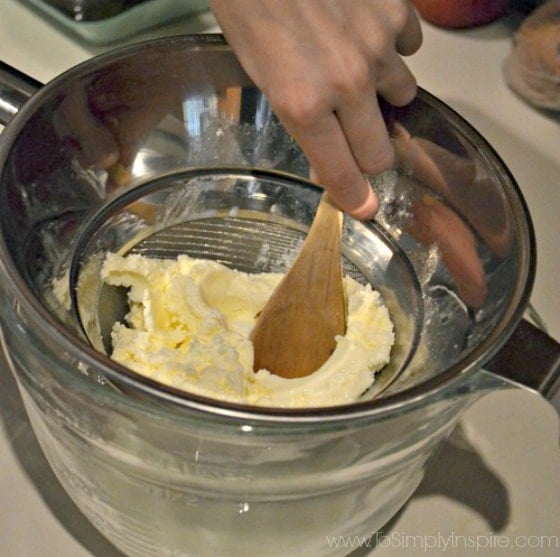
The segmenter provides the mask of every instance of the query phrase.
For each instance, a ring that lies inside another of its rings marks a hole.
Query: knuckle
[[[314,124],[317,120],[325,111],[327,106],[327,102],[322,92],[318,89],[301,84],[293,84],[276,91],[270,92],[269,99],[271,105],[278,115],[291,124],[299,128],[308,128]]]
[[[392,24],[394,29],[398,32],[402,31],[406,26],[408,22],[411,15],[411,7],[408,1],[404,0],[394,0],[392,3],[392,8],[390,13],[391,19]]]
[[[325,54],[322,63],[322,74],[325,80],[323,84],[325,92],[331,91],[330,96],[336,100],[350,96],[368,89],[371,83],[371,61],[369,55],[362,42],[358,41],[349,41]]]
[[[367,61],[362,57],[351,57],[344,63],[339,64],[338,71],[333,72],[332,78],[333,82],[333,87],[338,97],[345,98],[356,95],[360,95],[369,91],[372,86],[372,75]]]
[[[396,47],[396,36],[384,30],[384,31],[372,35],[369,50],[369,56],[371,60],[372,67],[379,69],[379,68],[384,66],[387,62],[385,61],[392,59],[392,55]]]

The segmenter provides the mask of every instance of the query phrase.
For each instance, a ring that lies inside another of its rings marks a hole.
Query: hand
[[[375,174],[392,166],[394,159],[394,152],[377,100],[378,94],[391,104],[401,106],[410,102],[416,94],[416,81],[400,57],[412,54],[419,48],[422,38],[420,24],[410,3],[403,0],[210,0],[210,6],[228,41],[248,74],[265,94],[272,108],[288,131],[301,146],[315,172],[333,200],[344,210],[357,218],[363,219],[372,217],[378,209],[378,202],[363,173]]]

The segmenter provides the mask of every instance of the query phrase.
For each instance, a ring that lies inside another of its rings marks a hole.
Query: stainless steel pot
[[[453,428],[465,408],[487,390],[512,384],[481,368],[503,363],[504,344],[516,329],[527,306],[535,269],[535,248],[531,221],[519,189],[492,147],[455,112],[423,90],[409,107],[387,110],[387,120],[398,154],[396,170],[371,179],[381,198],[381,210],[375,222],[345,221],[344,252],[346,269],[381,289],[396,324],[397,341],[392,364],[383,371],[376,387],[356,403],[333,408],[288,411],[220,403],[161,387],[120,367],[90,345],[75,314],[52,297],[52,280],[70,267],[75,252],[120,247],[140,231],[178,225],[199,226],[188,248],[247,270],[279,270],[287,261],[281,257],[285,239],[301,237],[310,223],[321,192],[306,180],[307,162],[219,36],[195,36],[141,44],[92,59],[43,86],[7,68],[2,68],[2,120],[8,122],[0,143],[0,257],[3,345],[38,438],[59,480],[84,513],[115,545],[132,555],[160,555],[166,551],[197,555],[263,554],[329,555],[338,551],[325,543],[325,535],[368,535],[389,519],[417,487],[429,458]],[[543,365],[535,387],[551,393],[558,370]],[[165,222],[136,209],[144,203],[165,208]],[[256,258],[265,241],[278,257]],[[544,335],[553,352],[558,347]]]

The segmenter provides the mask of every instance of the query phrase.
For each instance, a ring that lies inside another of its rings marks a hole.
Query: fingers
[[[313,126],[304,128],[296,126],[288,130],[306,153],[313,171],[312,178],[317,179],[329,192],[330,197],[340,208],[356,218],[361,219],[371,218],[376,212],[378,208],[378,201],[369,183],[365,178],[353,155],[336,115],[332,113],[316,122]]]
[[[271,0],[210,0],[210,4],[225,34],[248,74],[267,97],[272,108],[288,131],[300,145],[323,184],[339,207],[358,218],[371,218],[377,209],[378,202],[363,174],[375,174],[392,167],[394,152],[378,103],[378,93],[394,106],[407,105],[416,96],[416,81],[400,56],[414,53],[419,47],[422,39],[420,23],[410,2],[405,0],[330,0],[307,0],[303,2]]]
[[[376,174],[392,166],[394,159],[394,149],[388,134],[384,119],[379,106],[375,90],[371,84],[371,88],[360,95],[350,95],[340,103],[335,113],[338,123],[342,130],[356,163],[362,171],[371,174]]]
[[[401,56],[408,56],[417,51],[422,42],[422,34],[420,22],[410,2],[402,2],[394,1],[385,3],[381,14],[377,14],[376,23],[376,37],[371,39],[367,50],[372,66],[372,78],[378,93],[390,103],[397,106],[404,106],[413,100],[416,94],[416,80],[403,60]]]
[[[417,90],[417,85],[416,80],[406,65],[395,51],[387,56],[383,69],[378,72],[377,83],[377,91],[386,101],[395,106],[405,106],[415,98]]]
[[[423,38],[421,24],[414,8],[413,8],[408,1],[408,12],[406,21],[404,26],[397,38],[396,44],[397,52],[403,56],[409,56],[417,52],[421,45]]]

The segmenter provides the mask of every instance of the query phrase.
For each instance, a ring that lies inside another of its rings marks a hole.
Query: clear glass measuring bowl
[[[168,225],[186,226],[195,239],[186,246],[235,265],[285,266],[280,238],[298,242],[311,222],[321,191],[307,181],[307,160],[279,123],[260,92],[252,86],[221,37],[195,36],[136,45],[86,62],[39,89],[20,76],[11,98],[14,106],[0,145],[0,256],[3,344],[38,439],[59,480],[87,517],[118,547],[130,555],[262,555],[334,555],[345,550],[328,546],[325,536],[366,535],[381,527],[415,490],[432,455],[457,422],[463,409],[488,389],[504,385],[504,381],[480,369],[510,336],[526,307],[534,276],[535,250],[531,221],[518,188],[496,153],[461,117],[423,90],[409,107],[385,110],[399,161],[394,170],[371,180],[382,201],[377,221],[362,223],[346,218],[343,243],[347,269],[380,287],[399,333],[393,361],[372,391],[354,404],[324,409],[283,410],[232,405],[166,389],[123,370],[87,340],[83,316],[56,302],[51,283],[69,269],[78,249],[88,257],[100,246],[122,246],[141,230],[161,234]],[[255,257],[267,241],[279,256]],[[209,242],[211,225],[221,232]],[[121,159],[114,165],[115,148]]]

